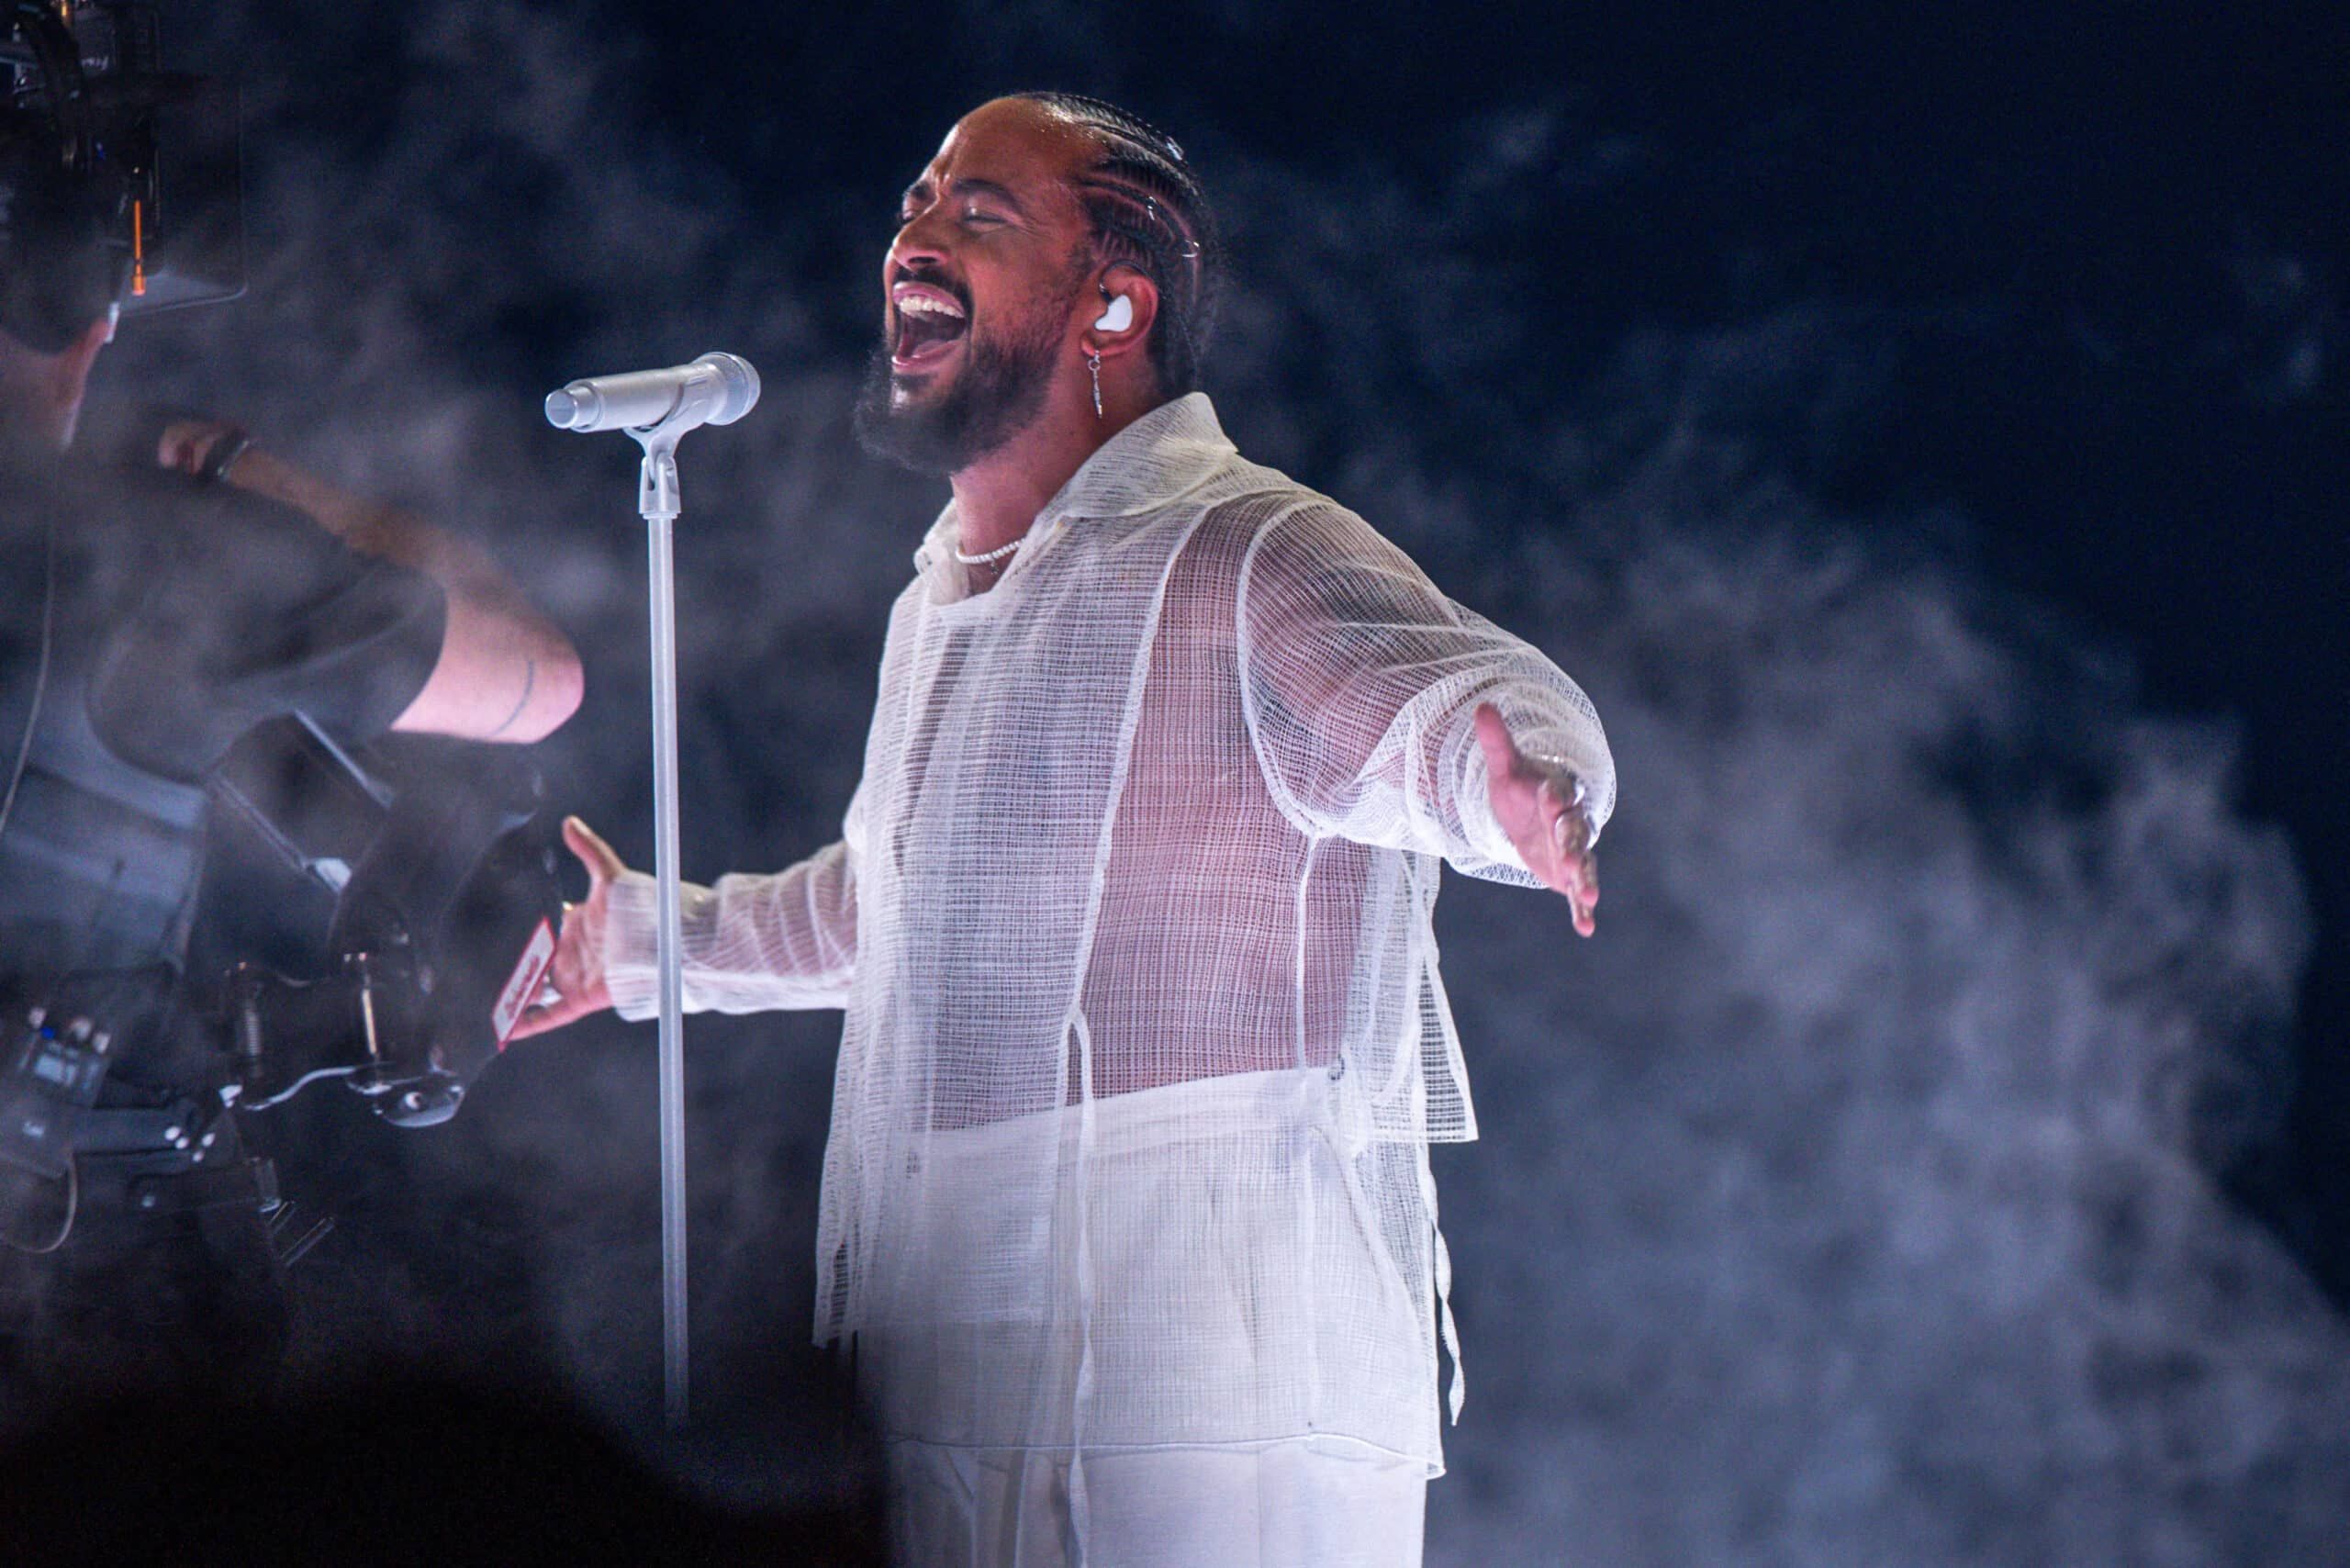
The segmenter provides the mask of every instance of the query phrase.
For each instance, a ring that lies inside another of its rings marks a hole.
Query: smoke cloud
[[[1561,905],[1450,878],[1438,922],[1485,1138],[1438,1157],[1471,1394],[1429,1510],[1431,1562],[2117,1564],[2321,1560],[2334,1539],[2350,1453],[2350,1337],[2284,1252],[2221,1201],[2209,1174],[2266,1137],[2288,1091],[2283,1053],[2310,924],[2288,846],[2234,812],[2227,726],[2147,717],[2119,649],[2000,588],[1958,519],[1926,510],[1848,516],[1816,500],[1803,476],[1866,421],[1913,335],[1953,323],[1812,297],[1768,297],[1728,326],[1541,319],[1542,248],[1496,241],[1587,211],[1658,155],[1548,108],[1454,127],[1441,182],[1362,157],[1308,167],[1177,125],[1221,202],[1241,273],[1208,384],[1242,450],[1332,492],[1415,554],[1449,592],[1545,647],[1595,699],[1622,770],[1596,942],[1576,943]],[[583,647],[591,691],[579,721],[543,748],[556,798],[650,864],[641,544],[630,443],[551,431],[536,401],[563,378],[736,350],[760,366],[764,401],[743,424],[688,439],[679,541],[688,874],[783,865],[832,837],[856,777],[885,610],[941,494],[857,455],[846,431],[891,185],[756,186],[755,158],[710,156],[640,89],[648,45],[622,28],[500,0],[326,8],[245,1],[206,7],[189,63],[243,62],[252,290],[233,308],[133,326],[102,368],[103,390],[218,409],[353,487],[399,499],[491,545]],[[300,1376],[325,1383],[382,1359],[545,1369],[624,1427],[651,1428],[660,1378],[651,1032],[604,1023],[518,1050],[443,1131],[411,1135],[314,1112],[364,1197],[304,1271]],[[812,1212],[836,1019],[778,1017],[691,1024],[695,1346],[713,1442],[693,1473],[736,1496],[838,1484],[804,1455]],[[1048,65],[1115,95],[1129,74],[1088,32],[1033,62],[984,53],[902,140],[908,172],[963,107]],[[742,106],[846,137],[852,97]],[[1546,330],[1572,380],[1527,350]]]

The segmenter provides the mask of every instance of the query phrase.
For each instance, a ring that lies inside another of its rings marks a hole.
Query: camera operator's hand
[[[202,417],[175,418],[165,424],[158,441],[155,455],[158,465],[194,476],[225,477],[225,471],[251,438],[243,427],[231,421]],[[208,468],[217,452],[223,457],[218,466]]]
[[[615,852],[577,817],[567,817],[562,825],[565,843],[587,870],[590,889],[582,902],[566,905],[546,989],[523,1016],[511,1037],[517,1039],[550,1031],[611,1005],[611,995],[603,972],[603,950],[611,882],[627,868]]]

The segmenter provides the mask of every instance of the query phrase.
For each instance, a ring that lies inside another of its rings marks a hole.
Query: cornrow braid
[[[1100,160],[1078,177],[1077,187],[1103,259],[1131,264],[1150,277],[1160,292],[1158,323],[1147,347],[1165,394],[1177,397],[1197,388],[1200,365],[1212,335],[1223,263],[1213,210],[1179,143],[1142,118],[1106,102],[1072,93],[1033,92],[1017,94],[1089,132],[1102,150]]]

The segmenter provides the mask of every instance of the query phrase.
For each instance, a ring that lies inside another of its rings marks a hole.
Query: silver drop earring
[[[1101,357],[1099,350],[1090,350],[1088,353],[1089,367],[1091,378],[1093,408],[1098,420],[1103,417],[1099,375]]]

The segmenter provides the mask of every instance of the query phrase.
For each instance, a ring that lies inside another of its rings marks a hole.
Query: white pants
[[[1109,1450],[1087,1452],[1082,1464],[1083,1540],[1072,1504],[1069,1457],[1066,1452],[959,1448],[901,1439],[889,1442],[892,1561],[901,1568],[1419,1568],[1427,1471],[1425,1463],[1354,1447],[1297,1439],[1246,1447]]]

